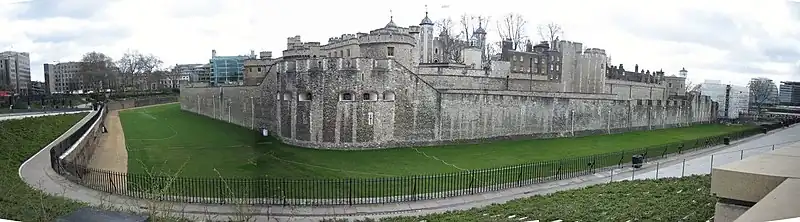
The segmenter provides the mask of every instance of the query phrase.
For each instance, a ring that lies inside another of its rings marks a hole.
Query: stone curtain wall
[[[685,126],[699,122],[707,122],[713,119],[708,115],[712,105],[701,98],[684,104],[674,101],[658,103],[654,101],[648,104],[647,100],[634,100],[600,99],[578,94],[565,94],[561,97],[494,95],[471,92],[449,94],[445,93],[442,97],[442,108],[440,140],[477,140],[491,138],[541,138],[575,136],[608,133],[616,133],[637,130],[645,130]]]
[[[262,101],[264,99],[259,92],[259,86],[246,86],[242,87],[224,87],[182,88],[180,97],[181,109],[199,114],[251,129],[259,129],[265,126],[265,117],[261,109],[267,104]]]
[[[432,145],[474,140],[573,136],[675,127],[713,120],[710,114],[712,103],[705,97],[694,95],[687,102],[662,100],[654,95],[649,99],[630,99],[625,96],[610,94],[569,93],[497,90],[493,91],[473,90],[437,90],[433,86],[459,84],[462,80],[439,78],[415,74],[395,61],[358,58],[350,59],[327,59],[285,61],[278,64],[276,73],[267,75],[264,85],[254,86],[211,88],[182,88],[180,99],[182,109],[252,129],[266,128],[285,143],[305,147],[332,149],[357,149]],[[351,93],[354,101],[339,101],[342,93]],[[364,100],[362,94],[373,94],[379,98],[374,101]],[[394,100],[384,100],[384,95],[394,93]],[[309,94],[310,98],[300,99]]]

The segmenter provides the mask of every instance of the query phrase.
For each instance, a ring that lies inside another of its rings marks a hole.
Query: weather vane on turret
[[[391,8],[390,11],[390,21],[393,21],[393,12]]]
[[[428,6],[429,5],[425,4],[425,13],[427,17],[428,15]]]

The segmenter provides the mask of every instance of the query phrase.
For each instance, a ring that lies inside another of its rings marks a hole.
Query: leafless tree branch
[[[559,38],[559,37],[563,35],[563,31],[562,27],[559,24],[552,22],[546,24],[542,24],[537,27],[538,31],[538,35],[539,34],[542,41],[546,41],[551,44],[554,44]],[[551,47],[555,47],[555,45],[551,45]]]

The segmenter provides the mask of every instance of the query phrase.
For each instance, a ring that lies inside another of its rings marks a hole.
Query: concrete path
[[[109,111],[109,112],[105,119],[105,126],[107,129],[107,133],[103,133],[89,163],[89,168],[107,170],[111,172],[127,173],[128,165],[128,155],[125,142],[123,129],[120,121],[119,110]],[[126,177],[111,177],[114,184],[117,184],[116,188],[122,190],[126,190]],[[96,178],[103,178],[99,176]]]
[[[317,221],[328,218],[340,218],[355,219],[421,215],[486,206],[495,203],[503,203],[514,199],[584,187],[596,184],[607,183],[623,175],[631,175],[631,169],[627,169],[599,172],[593,175],[505,190],[474,195],[405,203],[348,206],[304,207],[264,206],[244,206],[161,202],[152,200],[140,200],[96,191],[70,182],[55,173],[49,166],[48,152],[44,149],[20,166],[20,177],[28,184],[49,194],[61,196],[99,206],[111,207],[124,211],[143,212],[164,211],[175,216],[180,216],[197,220],[226,221]],[[783,143],[800,138],[800,127],[794,126],[790,128],[776,130],[764,135],[758,135],[735,142],[729,146],[719,146],[703,150],[687,153],[662,160],[657,163],[649,163],[637,172],[654,172],[656,166],[670,168],[660,175],[665,176],[676,170],[668,167],[683,163],[683,159],[692,160],[723,150],[738,150],[752,148],[759,146]],[[699,170],[704,166],[691,165]]]
[[[90,110],[84,110],[80,111],[60,112],[36,112],[26,113],[11,115],[12,114],[0,116],[0,121],[10,120],[15,119],[20,119],[34,117],[49,116],[53,115],[70,114],[88,112],[92,111]]]

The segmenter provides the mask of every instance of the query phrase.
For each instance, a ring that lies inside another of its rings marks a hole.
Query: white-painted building
[[[740,86],[728,84],[724,84],[719,80],[707,80],[698,86],[702,96],[703,94],[711,97],[712,101],[719,103],[718,116],[722,118],[736,119],[741,114],[747,113],[750,97],[750,92],[748,86]]]

